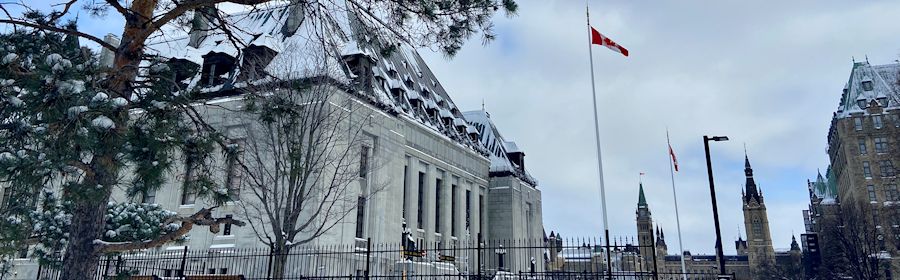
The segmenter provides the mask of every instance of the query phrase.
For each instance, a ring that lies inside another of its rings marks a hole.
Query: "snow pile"
[[[173,218],[177,217],[177,213],[166,210],[156,204],[126,203],[109,203],[107,213],[105,217],[106,221],[106,228],[102,241],[111,242],[144,241],[156,238],[164,234],[175,231],[181,226],[177,223],[173,223]]]
[[[14,53],[8,53],[8,54],[4,56],[0,62],[1,63],[5,65],[6,64],[8,64],[14,61],[18,58],[18,55]]]
[[[109,118],[103,115],[102,115],[95,118],[91,121],[91,125],[95,127],[96,128],[103,130],[110,130],[115,128],[115,125],[113,121]]]
[[[83,113],[88,111],[89,110],[87,106],[74,106],[67,109],[67,116],[70,118],[74,118]]]

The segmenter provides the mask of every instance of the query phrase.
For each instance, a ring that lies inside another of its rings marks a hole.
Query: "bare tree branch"
[[[58,32],[66,34],[69,34],[84,38],[92,41],[107,49],[114,51],[118,48],[108,43],[97,37],[75,30],[71,30],[48,25],[41,24],[23,21],[19,20],[7,19],[0,19],[0,23],[10,24],[15,26],[17,25],[35,28],[40,30],[44,30]]]

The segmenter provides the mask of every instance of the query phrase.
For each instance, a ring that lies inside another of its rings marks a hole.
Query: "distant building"
[[[796,277],[791,279],[799,279],[802,274],[802,252],[795,238],[792,243],[790,250],[778,252],[773,249],[765,202],[761,190],[757,187],[749,160],[745,155],[745,172],[746,180],[742,198],[743,204],[742,208],[744,217],[747,240],[740,237],[735,242],[736,255],[725,255],[726,273],[733,273],[737,279],[768,279],[764,270],[771,270],[787,277]],[[679,255],[669,255],[663,229],[657,229],[655,241],[649,242],[654,239],[654,232],[641,225],[652,224],[652,220],[642,184],[640,184],[637,211],[637,218],[639,242],[638,246],[655,246],[656,258],[659,262],[660,279],[680,279],[681,265],[681,259],[685,258],[685,272],[712,275],[718,273],[717,257],[713,255],[692,255],[688,250]],[[642,258],[646,264],[648,259],[645,250],[641,250]],[[649,235],[649,239],[641,238]]]
[[[807,266],[807,273],[816,273],[820,266],[829,266],[830,259],[823,255],[836,248],[837,240],[829,240],[827,234],[830,228],[819,226],[822,222],[831,219],[842,225],[850,224],[863,225],[863,231],[870,232],[878,248],[866,249],[868,254],[881,259],[883,275],[897,275],[900,262],[897,251],[900,246],[900,215],[897,208],[900,202],[896,162],[900,161],[900,103],[898,99],[900,95],[900,63],[873,66],[867,61],[853,63],[848,80],[843,89],[838,107],[833,114],[827,138],[829,163],[825,178],[820,173],[814,182],[808,182],[810,203],[809,208],[803,212],[806,231],[802,239],[804,253],[811,262]]]

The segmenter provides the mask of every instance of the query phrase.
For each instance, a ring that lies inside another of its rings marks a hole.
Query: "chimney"
[[[216,11],[215,7],[211,6],[203,6],[196,9],[191,23],[191,29],[189,33],[189,41],[188,45],[194,48],[198,48],[200,44],[207,37],[208,31],[210,28],[210,19]]]
[[[113,66],[115,55],[112,51],[106,48],[101,48],[100,56],[99,61],[100,59],[100,65],[104,67],[110,68]],[[115,35],[109,32],[103,39],[103,41],[113,46],[118,47],[120,43],[120,39]]]
[[[281,31],[284,37],[288,37],[292,36],[303,22],[305,18],[305,3],[302,1],[292,0],[289,9],[287,16]]]

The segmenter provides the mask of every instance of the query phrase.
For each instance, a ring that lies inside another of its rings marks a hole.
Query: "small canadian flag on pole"
[[[674,152],[672,146],[671,148],[671,144],[669,144],[669,153],[671,157],[672,162],[674,167],[674,171],[677,172],[679,171],[678,163]]]
[[[629,53],[628,50],[621,46],[616,43],[609,38],[603,35],[595,29],[596,28],[591,27],[591,43],[597,45],[604,46],[627,57]]]

